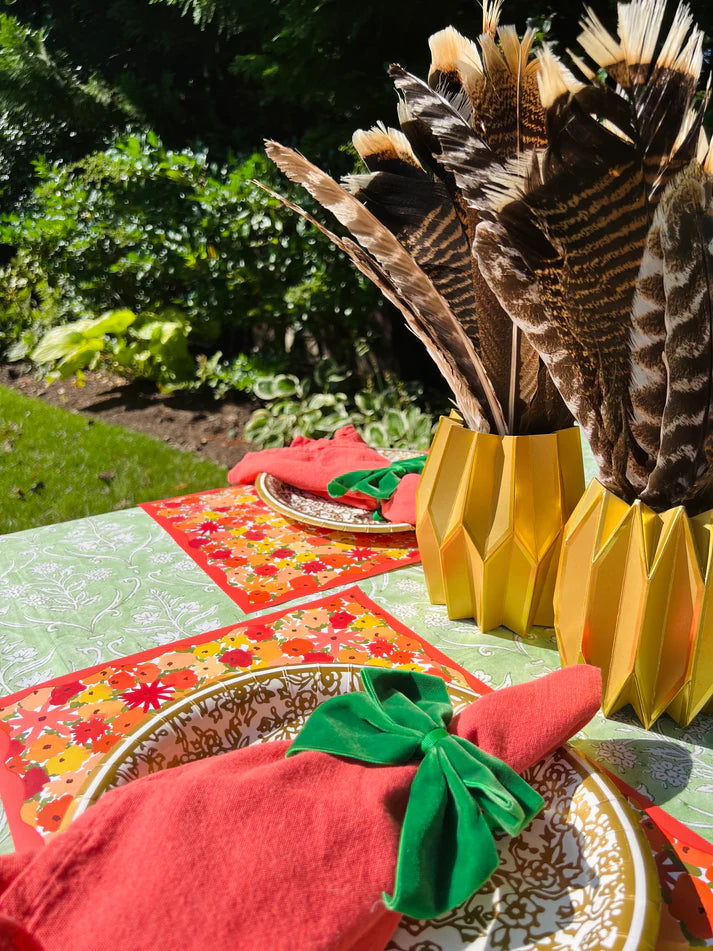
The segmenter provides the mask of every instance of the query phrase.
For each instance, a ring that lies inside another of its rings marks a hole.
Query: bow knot
[[[433,918],[459,905],[481,887],[497,867],[498,857],[492,834],[495,829],[517,835],[543,807],[542,797],[505,763],[447,730],[453,712],[443,679],[425,674],[365,667],[360,676],[366,690],[328,699],[315,710],[285,755],[290,756],[306,750],[315,750],[385,766],[421,760],[412,783],[400,838],[392,897],[384,894],[385,907],[416,918]]]
[[[395,491],[402,477],[410,473],[421,473],[424,467],[427,456],[423,455],[395,461],[389,465],[382,468],[358,470],[335,477],[327,484],[327,491],[332,498],[339,498],[350,492],[359,492],[379,500],[389,499]]]
[[[420,743],[420,747],[421,753],[425,756],[431,748],[438,744],[441,740],[450,736],[448,732],[445,728],[439,727],[432,730],[424,736]]]

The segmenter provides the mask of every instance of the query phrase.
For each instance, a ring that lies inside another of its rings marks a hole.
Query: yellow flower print
[[[366,613],[355,619],[350,626],[357,629],[374,629],[384,627],[384,620],[373,615]]]
[[[68,772],[76,771],[81,764],[91,755],[90,751],[79,746],[69,746],[66,750],[50,759],[47,763],[47,772],[51,775],[61,775]]]
[[[235,632],[220,638],[218,642],[220,651],[227,648],[238,648],[248,646],[252,647],[252,642],[243,633]]]
[[[92,704],[98,701],[112,699],[113,692],[110,687],[105,684],[96,684],[90,686],[76,697],[76,700],[83,703]]]
[[[215,642],[208,642],[210,643],[203,644],[195,648],[194,653],[196,657],[202,660],[213,656],[221,650],[220,644]]]

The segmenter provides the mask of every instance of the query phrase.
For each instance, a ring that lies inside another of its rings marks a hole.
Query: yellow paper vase
[[[457,419],[441,418],[420,482],[417,498],[417,537],[431,603],[445,604],[450,618],[475,618],[484,632],[501,624],[522,635],[534,624],[553,625],[553,591],[564,526],[585,488],[579,432],[575,427],[552,434],[527,436],[501,436],[470,431]]]
[[[690,519],[680,506],[658,514],[638,500],[629,506],[596,482],[591,483],[567,524],[555,595],[555,624],[559,649],[563,665],[585,662],[600,667],[603,673],[603,711],[607,715],[630,703],[646,729],[666,710],[682,726],[687,726],[713,695],[713,620],[711,574],[713,510]]]

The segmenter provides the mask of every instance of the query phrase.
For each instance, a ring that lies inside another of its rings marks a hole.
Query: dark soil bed
[[[118,377],[102,372],[87,374],[82,387],[71,380],[56,382],[50,386],[34,377],[25,366],[0,364],[0,383],[26,395],[38,397],[56,406],[145,433],[172,446],[215,461],[227,467],[232,466],[254,447],[242,438],[244,426],[257,404],[250,401],[214,400],[212,396],[188,393],[161,394],[153,385],[143,382],[128,382]]]

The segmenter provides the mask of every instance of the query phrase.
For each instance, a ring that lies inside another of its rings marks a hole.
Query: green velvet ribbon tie
[[[463,903],[487,881],[499,864],[493,834],[496,829],[516,836],[545,805],[540,795],[505,763],[445,729],[454,715],[443,679],[419,673],[366,667],[360,674],[365,690],[328,699],[315,710],[285,755],[290,756],[310,749],[385,766],[421,761],[411,786],[399,844],[393,895],[383,895],[387,909],[416,918],[433,918]]]
[[[373,469],[356,470],[336,477],[327,484],[327,491],[332,498],[339,498],[352,491],[359,492],[379,500],[383,500],[391,498],[403,476],[410,473],[422,473],[427,457],[425,453],[424,455],[396,461],[385,467]]]

